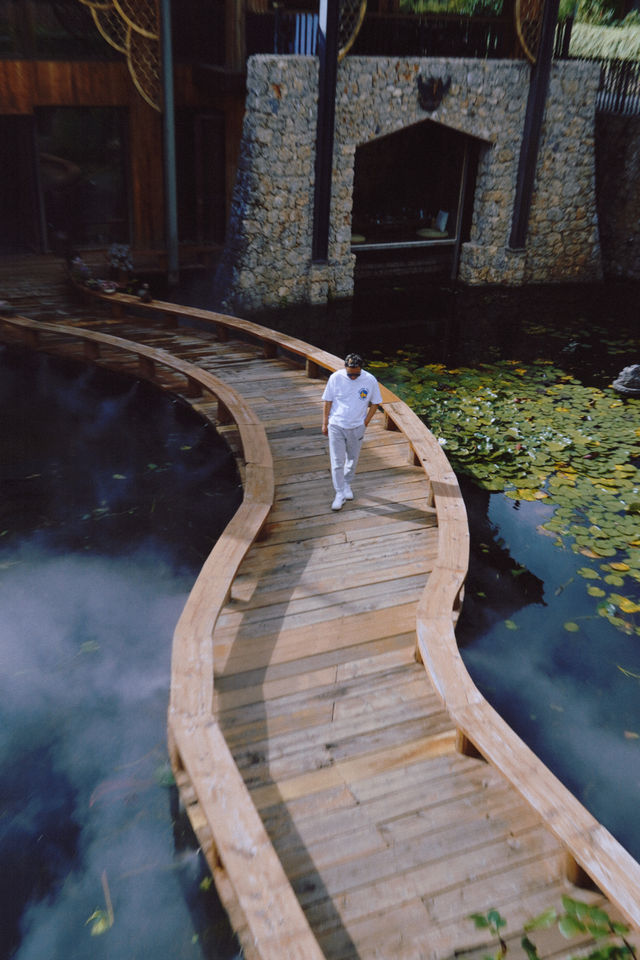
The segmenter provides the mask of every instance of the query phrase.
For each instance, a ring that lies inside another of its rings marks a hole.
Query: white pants
[[[330,456],[332,480],[336,493],[343,493],[345,486],[351,485],[355,472],[365,431],[364,424],[355,428],[345,428],[329,423],[328,428],[329,450]]]

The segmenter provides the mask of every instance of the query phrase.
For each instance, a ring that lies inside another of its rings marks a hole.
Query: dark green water
[[[135,960],[233,960],[239,952],[188,827],[178,813],[165,749],[172,632],[199,568],[241,498],[234,461],[219,436],[187,407],[142,383],[35,354],[0,348],[0,863],[0,957],[40,960]],[[91,934],[95,923],[107,914],[110,899],[114,924],[103,934]]]

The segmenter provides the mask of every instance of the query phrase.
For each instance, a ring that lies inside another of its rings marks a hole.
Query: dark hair
[[[345,367],[357,367],[361,368],[363,366],[363,362],[362,358],[359,354],[353,353],[349,353],[345,359]]]

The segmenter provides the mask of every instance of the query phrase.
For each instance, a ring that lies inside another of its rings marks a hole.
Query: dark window
[[[186,110],[178,110],[176,116],[176,133],[179,222],[180,241],[184,243],[216,244],[224,241],[226,217],[225,186],[225,136],[224,115],[219,112],[198,113]]]
[[[466,146],[470,138],[436,123],[426,121],[397,133],[382,137],[358,148],[356,152],[352,223],[356,243],[401,244],[454,241],[458,237],[459,209]]]
[[[125,175],[126,141],[126,111],[120,108],[88,107],[51,107],[38,109],[36,113],[39,167],[43,193],[48,243],[50,248],[61,253],[75,247],[102,246],[115,242],[129,242],[129,221],[127,179]]]

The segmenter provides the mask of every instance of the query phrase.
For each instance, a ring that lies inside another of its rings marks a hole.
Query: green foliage
[[[470,915],[469,919],[472,919],[477,929],[485,929],[489,930],[491,934],[497,937],[499,942],[499,948],[497,952],[493,957],[489,956],[485,957],[485,960],[502,960],[506,954],[508,947],[500,932],[506,925],[506,921],[494,907],[485,914],[474,913]]]
[[[572,28],[570,48],[571,57],[590,59],[614,59],[635,61],[640,60],[640,27],[636,18],[629,15],[622,24],[593,19],[588,22],[575,23]]]
[[[587,387],[544,359],[524,364],[510,361],[481,364],[476,368],[450,369],[441,364],[422,364],[417,353],[401,350],[396,357],[372,362],[368,367],[419,414],[442,445],[454,469],[489,491],[500,491],[515,501],[542,501],[555,509],[541,524],[541,531],[553,536],[558,546],[569,548],[594,562],[578,572],[601,592],[596,612],[623,632],[640,635],[640,603],[636,602],[640,580],[640,533],[637,516],[640,502],[640,399],[622,399],[613,391]],[[631,597],[620,590],[624,586]]]
[[[400,10],[407,13],[423,13],[468,16],[478,15],[483,16],[497,16],[503,12],[503,0],[400,0]]]
[[[624,924],[613,921],[607,912],[598,906],[579,901],[567,896],[562,896],[563,912],[559,913],[553,906],[524,924],[524,935],[521,939],[521,945],[529,960],[540,960],[537,947],[527,934],[536,930],[549,929],[555,925],[566,940],[579,936],[590,936],[598,941],[606,940],[585,956],[581,952],[581,960],[636,960],[636,951],[626,938],[629,928]],[[484,914],[474,913],[468,918],[473,921],[477,929],[486,929],[499,939],[499,949],[493,960],[502,960],[508,951],[508,945],[501,936],[500,929],[507,924],[497,910],[493,909]]]

